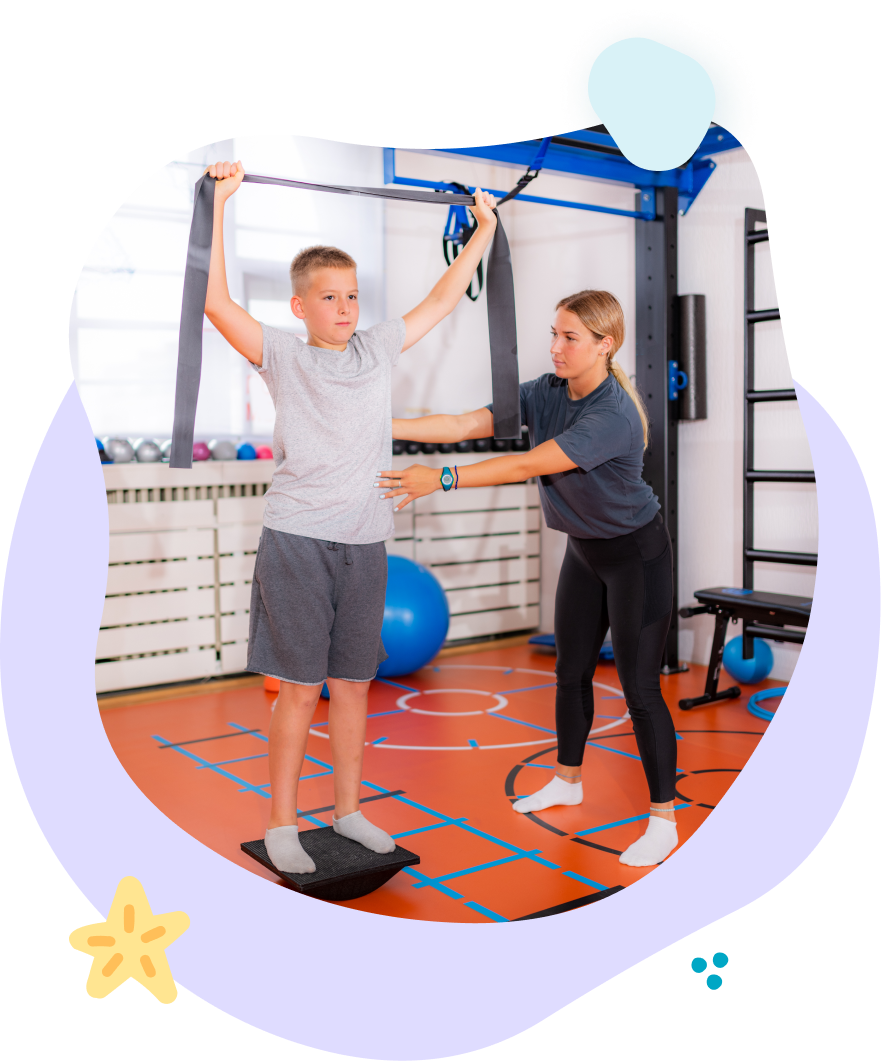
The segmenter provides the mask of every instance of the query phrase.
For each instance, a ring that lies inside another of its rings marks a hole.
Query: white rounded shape
[[[396,702],[398,708],[418,714],[451,717],[479,716],[485,713],[499,711],[508,705],[507,699],[499,694],[482,690],[449,688],[447,689],[431,689],[408,693],[400,697]],[[427,709],[410,707],[409,702],[413,697],[440,693],[470,694],[488,697],[493,697],[496,701],[495,705],[485,710],[455,712],[447,711],[432,711]]]
[[[600,120],[626,158],[636,166],[653,171],[672,170],[689,160],[705,136],[715,107],[715,91],[710,77],[701,64],[687,55],[647,38],[633,37],[607,45],[593,61],[588,80],[588,98]],[[652,97],[648,108],[644,102],[647,95]]]

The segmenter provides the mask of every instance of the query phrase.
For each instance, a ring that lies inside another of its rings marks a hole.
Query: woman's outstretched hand
[[[395,505],[394,511],[399,511],[418,497],[426,496],[442,488],[440,480],[441,470],[415,464],[402,471],[381,471],[375,486],[386,491],[380,498],[405,498]]]

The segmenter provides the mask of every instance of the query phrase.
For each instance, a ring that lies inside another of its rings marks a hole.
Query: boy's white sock
[[[283,872],[296,873],[314,873],[316,869],[314,862],[301,846],[298,835],[298,825],[291,825],[266,830],[264,841],[268,855],[275,868]]]
[[[360,811],[356,811],[339,819],[333,816],[333,830],[339,834],[355,841],[377,853],[390,853],[395,850],[396,845],[391,836],[365,819]]]
[[[620,863],[635,867],[642,867],[656,865],[664,860],[678,844],[677,828],[675,822],[651,814],[645,834],[628,847],[619,858]]]
[[[520,799],[513,804],[513,809],[519,813],[531,813],[559,805],[567,806],[578,805],[583,802],[583,790],[581,782],[571,783],[564,781],[555,775],[549,783],[535,793]]]

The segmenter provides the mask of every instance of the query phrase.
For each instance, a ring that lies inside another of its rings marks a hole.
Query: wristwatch
[[[452,488],[454,481],[454,477],[449,467],[444,466],[442,470],[440,481],[444,491],[447,492]]]

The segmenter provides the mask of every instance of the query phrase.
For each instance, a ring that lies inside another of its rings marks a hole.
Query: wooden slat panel
[[[414,536],[414,513],[410,504],[406,509],[399,513],[394,513],[394,538],[409,538]]]
[[[518,534],[481,537],[418,541],[416,545],[415,558],[418,562],[427,565],[438,563],[459,562],[508,558],[533,554],[538,555],[540,548],[538,533],[524,534]]]
[[[99,631],[96,653],[98,659],[183,648],[198,647],[215,643],[215,623],[213,617],[209,619],[200,619],[111,628]]]
[[[253,578],[255,555],[251,554],[243,556],[224,556],[219,559],[220,582],[249,581]]]
[[[458,511],[471,511],[526,507],[529,503],[529,489],[527,484],[509,484],[504,485],[455,490],[445,493],[438,491],[426,497],[417,499],[414,503],[418,515],[437,514]]]
[[[213,615],[215,607],[214,589],[204,589],[162,593],[150,593],[106,598],[101,624],[105,627],[136,623],[157,622],[165,620]]]
[[[416,515],[416,536],[421,539],[430,538],[442,538],[501,533],[532,530],[537,530],[539,525],[539,510],[529,509],[514,509],[510,510],[463,513],[452,513],[441,515]]]
[[[407,539],[399,541],[393,539],[385,542],[388,555],[401,556],[411,560],[414,560],[414,543],[413,539]]]
[[[493,612],[485,612],[451,618],[448,641],[452,641],[520,630],[530,629],[539,625],[539,606],[528,606],[509,610]]]
[[[432,566],[432,572],[444,588],[448,590],[532,579],[539,579],[540,562],[538,558],[520,558],[510,560],[488,561],[481,563],[467,563]]]
[[[221,525],[218,530],[218,553],[242,552],[256,552],[262,530],[262,524],[248,523],[244,524]]]
[[[501,586],[447,591],[447,598],[451,614],[456,614],[525,605],[537,604],[539,597],[538,583],[521,582]]]
[[[171,530],[190,527],[205,528],[214,526],[213,502],[209,500],[198,501],[129,503],[108,505],[110,533],[137,531]]]
[[[223,645],[221,651],[221,668],[223,674],[237,673],[245,670],[247,661],[247,642],[239,642],[233,644]]]
[[[165,463],[150,463],[140,464],[136,462],[118,465],[102,465],[106,489],[110,490],[164,488],[191,488],[220,484],[223,480],[223,472],[219,462],[194,462],[193,469],[172,469]]]
[[[236,461],[219,462],[224,483],[234,484],[270,483],[275,466],[273,459],[267,460]]]
[[[239,523],[247,523],[262,524],[265,505],[265,497],[255,497],[220,498],[217,502],[218,524]]]
[[[220,586],[220,612],[231,612],[250,608],[251,584],[239,582],[233,585]]]
[[[159,560],[213,556],[214,550],[214,532],[210,530],[198,530],[193,529],[181,531],[163,531],[144,533],[111,534],[109,546],[109,563],[117,563],[144,560]]]
[[[214,559],[132,564],[112,566],[108,569],[108,579],[106,593],[110,595],[192,587],[209,586],[214,584]]]
[[[205,677],[214,674],[216,669],[216,652],[209,649],[195,652],[178,653],[132,660],[115,661],[97,664],[95,668],[96,691],[100,693],[124,689],[138,688]]]
[[[249,614],[237,614],[235,615],[225,615],[221,617],[221,642],[244,641],[248,640],[249,628]]]

